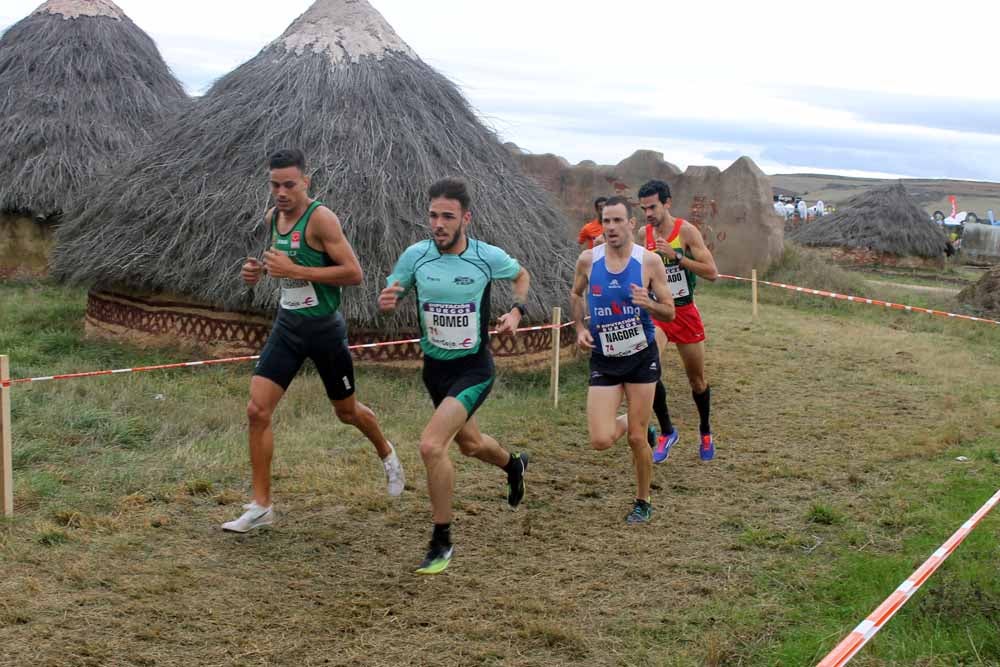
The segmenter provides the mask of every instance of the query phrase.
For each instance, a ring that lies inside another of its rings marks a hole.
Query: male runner
[[[602,216],[603,207],[607,201],[607,197],[598,197],[594,202],[594,206],[596,214],[596,218],[588,222],[582,227],[578,236],[578,243],[582,249],[592,249],[597,244],[603,243]]]
[[[673,320],[674,309],[663,264],[656,255],[633,242],[635,219],[630,217],[627,198],[611,197],[603,210],[604,244],[582,252],[578,259],[570,298],[578,346],[591,351],[590,376],[587,404],[588,424],[591,446],[600,451],[608,449],[627,431],[636,471],[637,483],[636,498],[626,520],[630,524],[647,523],[651,517],[650,490],[652,463],[647,433],[655,384],[660,376],[660,361],[650,314],[662,321]],[[628,411],[624,418],[615,418],[623,397],[627,399]],[[584,324],[584,299],[589,303],[590,326]]]
[[[665,266],[677,316],[670,322],[653,319],[658,330],[657,343],[661,351],[669,341],[675,343],[685,369],[700,418],[700,458],[706,461],[714,458],[714,444],[710,423],[710,388],[705,377],[704,365],[705,355],[704,349],[705,331],[699,312],[693,301],[697,277],[712,281],[717,279],[718,273],[714,260],[699,230],[689,222],[669,214],[672,201],[668,183],[653,179],[641,187],[638,194],[641,207],[647,222],[638,232],[647,249],[659,254]],[[666,401],[666,392],[662,381],[657,381],[653,408],[662,429],[653,452],[654,463],[661,463],[667,459],[671,448],[680,437],[671,422]]]
[[[406,292],[415,287],[424,356],[423,380],[436,410],[421,435],[420,452],[427,471],[434,526],[428,552],[416,572],[422,574],[438,574],[448,567],[453,553],[450,531],[454,473],[447,449],[454,438],[462,453],[504,469],[507,479],[507,501],[512,508],[519,506],[524,494],[524,473],[529,461],[525,453],[511,455],[491,437],[480,432],[474,414],[486,398],[494,382],[495,369],[489,345],[490,289],[493,280],[513,280],[513,307],[499,319],[498,333],[514,333],[523,315],[530,281],[528,272],[502,249],[468,237],[467,232],[472,216],[467,184],[459,179],[443,179],[428,189],[431,239],[413,244],[403,252],[378,299],[381,310],[391,313]]]
[[[362,270],[334,212],[309,196],[310,178],[305,175],[305,158],[299,150],[281,150],[270,156],[270,184],[275,205],[265,216],[271,230],[272,246],[264,254],[264,264],[250,257],[242,267],[241,276],[248,285],[256,285],[264,271],[281,281],[280,305],[274,324],[256,367],[251,383],[248,409],[250,454],[253,480],[253,500],[238,519],[223,524],[223,530],[242,533],[274,522],[271,498],[271,465],[273,454],[272,413],[307,357],[313,360],[339,421],[356,427],[371,441],[383,462],[390,497],[402,494],[405,482],[403,470],[392,445],[384,438],[374,413],[355,398],[355,381],[345,322],[340,312],[341,286],[361,284]]]

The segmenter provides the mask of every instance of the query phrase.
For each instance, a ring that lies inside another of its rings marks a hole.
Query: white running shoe
[[[222,529],[229,532],[246,533],[253,529],[271,525],[274,520],[273,505],[266,508],[261,507],[256,502],[252,502],[243,506],[245,511],[238,519],[222,524]]]
[[[382,461],[387,481],[387,486],[388,494],[392,497],[397,497],[401,495],[405,486],[405,475],[401,464],[391,443],[389,445],[391,450],[390,454]]]

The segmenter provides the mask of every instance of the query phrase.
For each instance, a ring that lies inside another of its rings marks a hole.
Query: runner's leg
[[[285,391],[281,386],[266,378],[255,375],[251,381],[250,398],[247,409],[250,455],[252,471],[253,500],[261,507],[269,507],[271,503],[271,466],[273,455],[274,442],[272,426],[273,413]]]
[[[615,417],[624,395],[624,390],[622,385],[614,386],[591,386],[588,391],[587,406],[588,426],[591,447],[599,451],[608,449],[625,434],[627,427],[626,421]]]
[[[468,414],[464,405],[458,400],[452,397],[446,397],[438,407],[421,435],[419,449],[427,471],[428,479],[428,489],[431,501],[433,523],[438,524],[450,524],[452,516],[452,503],[454,476],[454,470],[448,455],[448,447],[450,443],[467,422]]]
[[[705,376],[704,367],[705,359],[704,342],[690,344],[678,344],[677,347],[691,387],[694,400],[699,412],[701,433],[710,433],[710,399],[709,386]]]
[[[624,385],[624,392],[628,402],[628,442],[633,454],[633,458],[636,471],[637,485],[637,494],[635,498],[649,502],[650,497],[650,488],[652,472],[652,453],[647,443],[646,432],[652,412],[651,408],[653,396],[655,389],[655,383],[633,384],[629,383]]]
[[[352,395],[344,399],[331,401],[338,419],[343,423],[353,426],[363,433],[368,440],[373,444],[380,458],[384,459],[390,455],[392,450],[381,429],[377,419],[373,411],[365,405],[356,400],[356,396]]]
[[[475,417],[473,415],[464,425],[454,437],[463,455],[473,457],[501,468],[505,468],[511,459],[511,455],[492,437],[481,432],[479,428]]]

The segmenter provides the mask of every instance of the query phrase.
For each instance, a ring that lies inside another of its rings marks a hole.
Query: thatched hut
[[[907,193],[901,182],[875,188],[851,199],[834,214],[822,217],[800,226],[788,234],[789,238],[799,244],[830,249],[829,254],[838,262],[857,264],[875,264],[914,267],[918,266],[939,267],[943,266],[948,240],[941,228],[930,220],[927,215]]]
[[[44,267],[51,242],[51,224],[94,175],[118,165],[136,146],[148,140],[156,127],[168,116],[180,110],[188,99],[179,82],[174,78],[153,41],[110,0],[48,0],[27,17],[9,28],[0,39],[0,161],[0,269],[27,264],[30,269]]]
[[[344,308],[355,341],[398,335],[401,327],[416,327],[416,315],[386,319],[379,314],[375,297],[403,248],[427,236],[425,192],[430,183],[449,174],[464,176],[474,188],[472,235],[503,247],[523,262],[533,276],[532,314],[537,321],[566,298],[576,251],[560,233],[566,221],[548,195],[523,173],[493,132],[482,124],[455,85],[422,61],[366,0],[320,0],[255,57],[215,83],[205,96],[163,129],[157,142],[108,180],[61,227],[53,264],[58,277],[93,286],[87,324],[108,331],[188,338],[232,348],[253,349],[260,345],[276,303],[274,284],[266,281],[251,291],[242,286],[237,272],[246,255],[260,255],[270,238],[262,216],[268,205],[266,157],[280,147],[300,147],[307,155],[314,194],[337,212],[366,273],[363,286],[346,291]],[[493,299],[497,313],[510,305],[505,285]]]

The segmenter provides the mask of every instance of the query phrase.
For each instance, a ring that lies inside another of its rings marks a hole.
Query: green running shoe
[[[652,507],[650,503],[642,500],[636,499],[630,512],[626,517],[626,522],[631,525],[648,523],[651,519],[652,513]]]
[[[453,546],[449,546],[437,545],[432,542],[423,561],[416,571],[417,574],[431,575],[438,574],[444,571],[448,566],[452,557],[453,551]]]

